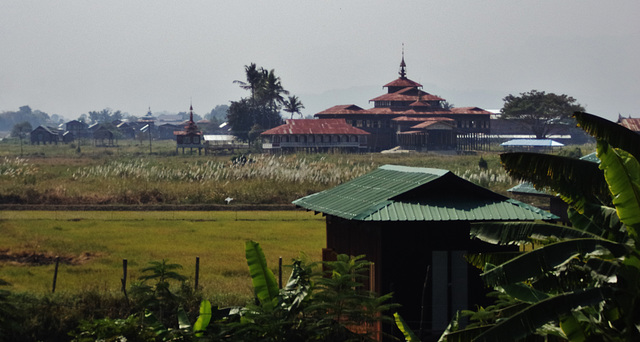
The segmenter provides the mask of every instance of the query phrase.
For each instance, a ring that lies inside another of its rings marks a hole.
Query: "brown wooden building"
[[[456,138],[448,140],[446,145],[437,146],[444,149],[473,150],[480,150],[488,148],[490,129],[490,112],[477,107],[446,108],[445,99],[421,90],[422,85],[406,77],[406,65],[403,57],[400,66],[399,78],[384,85],[387,89],[387,93],[371,99],[375,108],[365,109],[355,105],[338,105],[317,113],[315,117],[323,119],[336,118],[342,118],[355,127],[360,128],[370,133],[368,141],[370,149],[374,151],[384,150],[398,146],[410,139],[414,141],[424,141],[428,146],[430,134],[435,133],[428,130],[402,129],[406,127],[395,126],[393,120],[400,117],[422,119],[426,121],[436,119],[453,119],[453,128],[449,131]],[[407,135],[416,135],[416,137],[407,137]],[[423,146],[416,146],[419,150]]]
[[[398,311],[416,332],[421,327],[425,328],[424,341],[440,335],[458,310],[475,308],[476,304],[485,305],[489,303],[485,298],[485,288],[479,276],[479,271],[466,262],[464,255],[484,252],[513,250],[512,247],[499,247],[469,238],[471,223],[485,221],[518,221],[553,220],[558,218],[547,212],[488,190],[465,180],[446,170],[386,165],[365,175],[328,190],[301,198],[293,202],[297,206],[326,215],[326,247],[323,251],[323,260],[331,260],[336,254],[363,255],[374,264],[374,276],[369,288],[382,294],[393,293],[394,302],[403,305]],[[424,294],[424,304],[420,300]]]
[[[263,149],[271,153],[278,152],[290,152],[297,151],[318,152],[336,150],[347,152],[363,152],[367,150],[367,137],[369,133],[361,129],[356,128],[346,123],[345,119],[287,119],[285,124],[275,127],[264,132],[261,135],[263,139]]]
[[[192,154],[194,149],[198,149],[198,154],[200,154],[204,146],[203,144],[202,133],[198,127],[195,123],[193,119],[193,108],[194,107],[190,106],[190,118],[186,125],[184,126],[184,130],[178,131],[174,131],[174,135],[176,136],[177,147],[176,148],[176,154],[181,147],[183,155],[187,147]]]

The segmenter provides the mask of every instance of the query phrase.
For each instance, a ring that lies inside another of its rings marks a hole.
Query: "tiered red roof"
[[[369,133],[363,130],[354,127],[346,123],[345,119],[287,119],[285,124],[268,130],[262,133],[262,135],[270,135],[309,134],[334,134],[357,135],[368,135]]]
[[[174,135],[202,135],[202,132],[201,132],[196,124],[193,119],[193,109],[191,105],[190,110],[190,118],[189,120],[184,127],[184,130],[180,131],[174,131]]]

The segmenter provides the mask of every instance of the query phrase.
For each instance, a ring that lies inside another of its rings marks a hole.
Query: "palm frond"
[[[551,321],[556,321],[569,314],[574,309],[583,306],[587,306],[596,304],[613,297],[614,293],[614,288],[592,288],[584,290],[567,293],[552,297],[530,306],[505,320],[500,322],[474,339],[475,342],[503,341],[510,341],[522,339],[538,330],[542,326]]]
[[[537,189],[550,189],[563,195],[573,201],[585,198],[593,202],[610,203],[610,195],[602,172],[596,163],[567,157],[535,153],[520,152],[516,153],[505,153],[500,155],[502,165],[510,176],[531,182]],[[578,188],[577,184],[582,184]]]
[[[600,140],[603,140],[609,143],[613,147],[622,149],[632,154],[636,159],[640,159],[640,135],[616,123],[597,116],[592,114],[581,112],[576,112],[574,114],[579,126],[589,134]]]
[[[599,238],[600,236],[589,232],[569,227],[554,224],[539,222],[486,222],[484,223],[475,223],[471,225],[470,232],[470,236],[489,243],[503,245],[520,244],[530,242],[534,239],[539,240],[544,240],[554,238],[561,240],[579,238]]]
[[[613,198],[613,203],[615,207],[619,218],[627,227],[630,236],[639,244],[640,216],[640,164],[631,154],[619,149],[614,149],[606,142],[598,141],[597,153],[598,157],[601,161],[600,167],[605,170],[604,174]]]
[[[599,239],[574,239],[550,244],[521,255],[503,264],[484,272],[481,276],[486,285],[491,286],[502,286],[519,282],[526,281],[552,271],[557,267],[564,264],[573,258],[582,255],[605,249],[609,251],[615,258],[628,253],[629,247],[623,244],[616,243],[598,238]]]

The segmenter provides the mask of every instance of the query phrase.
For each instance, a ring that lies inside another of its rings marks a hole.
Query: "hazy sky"
[[[404,42],[408,77],[423,84],[425,91],[441,96],[456,106],[477,106],[487,109],[501,109],[504,96],[534,89],[571,95],[591,113],[614,119],[620,114],[640,117],[640,1],[553,0],[519,1],[428,0],[386,1],[368,0],[214,1],[115,0],[103,1],[0,0],[0,111],[16,110],[23,105],[71,119],[89,111],[109,108],[140,116],[150,107],[154,111],[186,112],[191,98],[196,112],[204,115],[216,106],[249,95],[232,81],[244,79],[244,66],[252,62],[276,72],[286,89],[299,96],[306,108],[302,113],[310,115],[337,104],[355,104],[369,109],[368,100],[384,93],[382,85],[397,78],[402,46]]]

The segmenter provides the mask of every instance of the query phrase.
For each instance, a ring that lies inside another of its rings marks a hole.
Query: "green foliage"
[[[640,339],[640,316],[637,309],[640,297],[640,264],[638,244],[638,230],[640,222],[640,165],[634,155],[611,145],[627,145],[619,136],[628,136],[631,141],[637,140],[636,134],[585,113],[576,113],[577,121],[598,139],[597,156],[601,162],[598,169],[580,167],[575,161],[552,156],[524,154],[510,154],[502,160],[510,173],[558,191],[570,206],[569,217],[573,227],[538,223],[480,224],[472,227],[472,235],[487,242],[502,244],[520,244],[534,242],[535,248],[496,266],[487,262],[484,267],[483,280],[516,306],[518,311],[505,313],[493,308],[470,313],[472,319],[480,323],[443,336],[442,340],[459,341],[463,333],[470,333],[471,329],[482,328],[480,334],[468,334],[464,340],[481,341],[513,340],[537,336],[543,339],[553,338],[561,340],[582,341],[598,340],[615,341],[627,341]],[[600,193],[595,196],[589,193],[594,188]],[[607,190],[606,197],[602,192],[603,185]]]
[[[297,96],[293,95],[294,96],[289,96],[287,100],[284,101],[283,106],[284,106],[283,110],[291,114],[291,119],[293,119],[293,114],[298,114],[302,116],[301,110],[305,108],[304,106]]]
[[[168,263],[165,258],[161,261],[153,261],[149,262],[150,266],[142,269],[143,275],[139,277],[140,282],[133,284],[130,292],[133,299],[137,304],[138,309],[140,312],[148,310],[155,314],[162,323],[166,326],[170,326],[175,320],[175,316],[181,303],[186,298],[181,298],[179,290],[171,290],[171,282],[178,282],[181,286],[181,290],[184,290],[187,277],[176,272],[175,270],[182,269],[181,265]],[[152,284],[147,283],[152,281]]]
[[[552,93],[545,93],[544,91],[530,90],[532,91],[521,93],[518,97],[510,94],[503,99],[505,103],[501,111],[503,120],[516,119],[539,139],[544,138],[551,134],[567,127],[569,123],[573,123],[571,116],[574,112],[585,110],[582,106],[576,103],[576,99],[565,94],[559,95]]]
[[[324,263],[328,270],[325,274],[314,274],[312,270],[315,264],[306,265],[299,258],[291,265],[294,269],[285,287],[278,292],[261,250],[257,243],[250,241],[246,244],[248,262],[258,301],[256,305],[251,305],[236,311],[219,323],[228,323],[224,326],[213,330],[220,334],[242,337],[244,341],[373,341],[380,332],[376,327],[377,322],[393,322],[384,313],[395,306],[387,303],[391,296],[380,296],[362,289],[361,281],[366,278],[362,273],[368,270],[369,264],[360,257],[349,257],[345,255],[339,255],[337,261]]]

